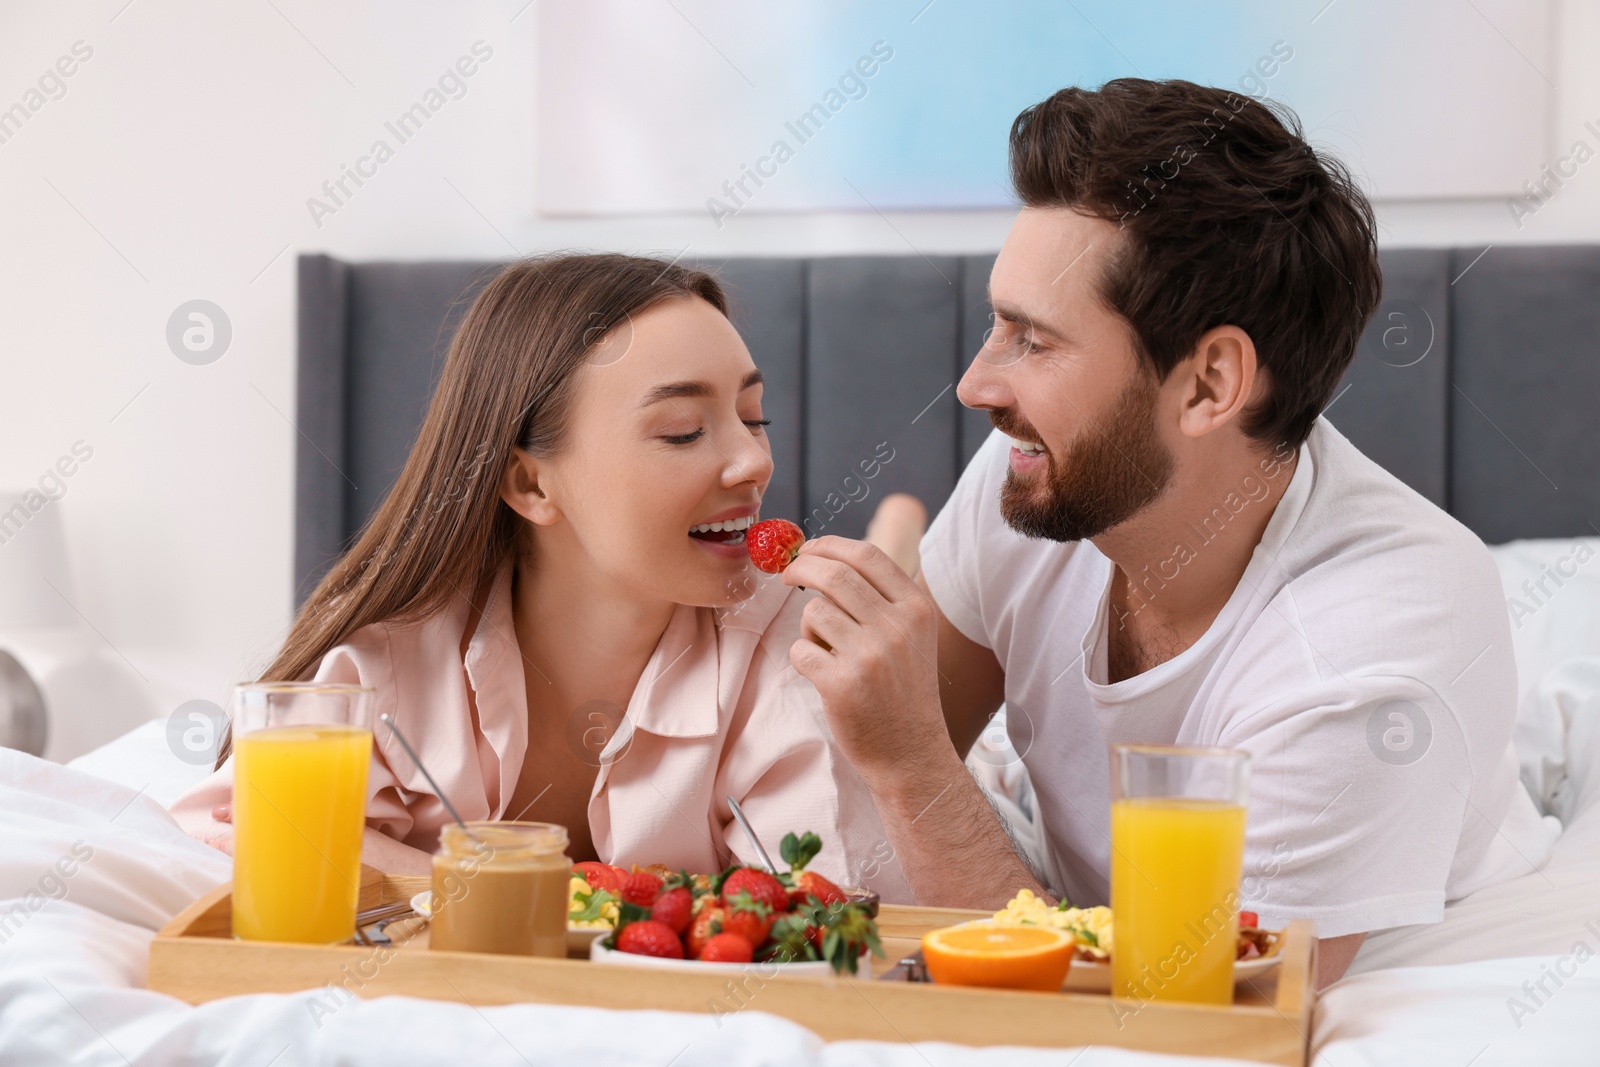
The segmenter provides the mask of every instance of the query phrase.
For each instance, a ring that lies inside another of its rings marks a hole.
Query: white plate
[[[1111,965],[1107,962],[1086,962],[1074,958],[1062,988],[1072,992],[1109,993],[1111,988]],[[1269,972],[1280,963],[1281,951],[1275,955],[1234,962],[1234,984],[1258,977]]]
[[[1109,993],[1111,989],[1111,966],[1109,962],[1086,962],[1075,956],[1061,988],[1071,992]],[[1281,945],[1282,931],[1278,932],[1280,950],[1269,956],[1234,962],[1234,984],[1258,977],[1269,972],[1279,964],[1281,957]],[[958,926],[994,924],[993,919],[979,919],[957,924]]]
[[[595,938],[590,947],[591,962],[614,965],[666,970],[737,974],[749,972],[764,979],[778,974],[815,976],[832,974],[832,966],[826,961],[810,961],[782,964],[772,962],[743,964],[670,959],[621,952],[605,947],[600,938]]]
[[[591,944],[610,932],[609,928],[596,928],[567,925],[567,954],[582,956],[589,952]],[[432,897],[431,890],[424,890],[413,897],[409,902],[413,910],[425,920],[431,919],[432,909]]]

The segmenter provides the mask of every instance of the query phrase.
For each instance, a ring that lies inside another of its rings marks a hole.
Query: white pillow
[[[1595,760],[1596,725],[1600,717],[1600,538],[1522,540],[1491,548],[1506,595],[1519,678],[1518,718],[1514,737],[1522,767],[1523,781],[1542,810],[1568,821],[1590,798],[1584,795]]]
[[[1537,717],[1537,725],[1529,723],[1530,734],[1534,729],[1559,731],[1560,759],[1543,759],[1545,796],[1537,799],[1566,825],[1600,798],[1600,774],[1596,770],[1600,757],[1600,656],[1572,658],[1557,665],[1540,680],[1534,690],[1531,706]]]

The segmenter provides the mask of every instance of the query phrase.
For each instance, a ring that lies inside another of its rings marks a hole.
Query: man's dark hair
[[[1269,382],[1270,396],[1244,413],[1240,428],[1267,447],[1303,442],[1351,360],[1364,327],[1380,300],[1381,280],[1371,206],[1340,162],[1309,147],[1292,112],[1232,92],[1186,82],[1126,78],[1109,81],[1096,91],[1068,87],[1023,111],[1013,123],[1010,141],[1011,180],[1025,206],[1068,207],[1120,225],[1123,246],[1107,263],[1098,287],[1104,304],[1131,324],[1141,355],[1163,380],[1208,329],[1233,324],[1250,334]]]

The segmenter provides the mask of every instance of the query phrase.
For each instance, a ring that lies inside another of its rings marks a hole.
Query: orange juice
[[[1241,875],[1246,819],[1244,806],[1226,801],[1160,797],[1133,797],[1114,800],[1111,813],[1111,906],[1116,927],[1112,952],[1112,994],[1143,1001],[1166,1000],[1228,1004],[1233,1000],[1233,963],[1236,956],[1238,887]]]
[[[233,932],[239,938],[329,944],[352,938],[360,880],[360,863],[372,738],[369,728],[347,725],[271,726],[242,734],[235,742],[233,821],[235,826]]]

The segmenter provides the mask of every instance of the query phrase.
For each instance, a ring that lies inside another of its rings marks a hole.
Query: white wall
[[[94,449],[58,502],[75,576],[72,604],[89,625],[85,638],[141,676],[126,704],[80,734],[80,748],[136,717],[162,716],[192,697],[216,700],[273,650],[289,620],[294,452],[294,255],[316,249],[351,258],[492,257],[555,247],[760,254],[955,252],[997,248],[1009,223],[1006,212],[740,216],[718,231],[704,214],[591,221],[534,218],[534,12],[518,0],[477,3],[147,0],[101,0],[84,4],[8,4],[0,10],[0,109],[22,100],[41,74],[81,39],[94,53],[0,150],[0,490],[0,509],[81,439]],[[1600,241],[1600,162],[1591,163],[1519,231],[1503,202],[1382,203],[1383,240],[1390,245]],[[305,202],[367,147],[479,39],[494,52],[452,100],[333,215],[315,224]],[[1600,121],[1600,12],[1579,0],[1561,5],[1555,154]],[[232,346],[218,362],[198,367],[177,360],[164,340],[169,313],[194,297],[220,304],[233,323]],[[684,56],[685,63],[720,62],[710,52]]]

